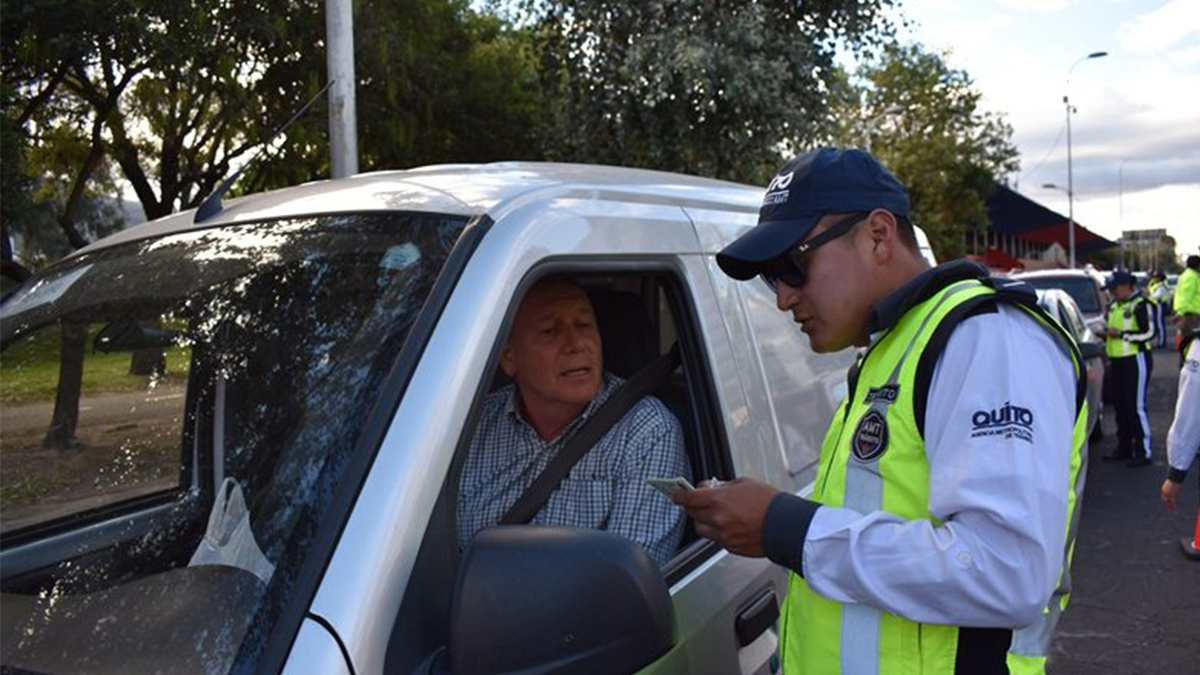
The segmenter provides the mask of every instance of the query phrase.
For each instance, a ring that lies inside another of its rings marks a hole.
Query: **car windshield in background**
[[[387,374],[466,221],[437,215],[381,214],[290,219],[201,230],[116,246],[79,257],[34,280],[0,307],[3,352],[0,356],[0,600],[5,618],[0,633],[0,665],[20,671],[226,673],[236,659],[251,664],[293,588],[302,552],[308,547]]]
[[[1100,298],[1094,281],[1089,278],[1065,276],[1024,276],[1020,279],[1039,290],[1054,289],[1061,289],[1067,292],[1075,301],[1081,312],[1087,315],[1095,315],[1101,312]]]

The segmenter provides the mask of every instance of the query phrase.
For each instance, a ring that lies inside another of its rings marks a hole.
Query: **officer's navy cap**
[[[1115,288],[1119,285],[1126,285],[1135,286],[1136,282],[1134,276],[1129,272],[1122,270],[1117,270],[1111,274],[1105,286],[1106,290]]]
[[[858,149],[822,148],[796,157],[779,170],[767,188],[757,225],[727,246],[717,256],[718,265],[729,276],[743,281],[759,274],[763,265],[798,245],[824,215],[839,213],[866,212],[881,208],[901,217],[909,217],[909,200],[906,188],[869,153]]]

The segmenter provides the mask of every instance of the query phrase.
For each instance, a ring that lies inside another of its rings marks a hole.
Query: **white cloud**
[[[1200,6],[1193,0],[1173,0],[1151,12],[1140,16],[1123,24],[1117,31],[1122,47],[1129,51],[1145,53],[1151,53],[1167,49],[1195,33],[1200,33]]]
[[[1056,12],[1070,7],[1073,3],[1069,0],[997,0],[998,4],[1015,9],[1018,9],[1042,13],[1047,13]]]
[[[1168,55],[1168,59],[1174,64],[1181,66],[1186,66],[1200,64],[1200,44],[1194,46],[1178,50],[1173,52]]]

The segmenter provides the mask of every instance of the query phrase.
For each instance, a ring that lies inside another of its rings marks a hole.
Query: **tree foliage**
[[[3,0],[3,78],[5,227],[12,222],[31,242],[65,241],[67,249],[80,247],[104,229],[101,206],[110,205],[119,185],[135,193],[148,219],[194,207],[325,83],[325,3],[317,0]],[[432,163],[528,157],[540,105],[536,60],[528,33],[471,10],[466,0],[365,0],[355,5],[358,121],[362,171]],[[328,176],[328,132],[324,106],[316,106],[247,171],[237,190],[258,191]],[[62,233],[47,235],[47,211]],[[29,198],[27,203],[7,197],[12,193]],[[50,258],[63,251],[42,248]]]
[[[655,168],[762,184],[785,157],[827,132],[829,92],[835,74],[834,53],[839,43],[857,48],[877,44],[891,32],[881,12],[892,0],[825,0],[821,2],[698,0],[657,0],[645,3],[616,0],[568,0],[553,3],[530,0],[523,3],[524,15],[536,28],[543,62],[543,81],[550,107],[541,135],[548,155],[562,160]]]
[[[987,221],[986,198],[993,188],[1018,169],[1018,152],[1011,140],[1012,131],[1001,115],[980,110],[980,96],[966,72],[948,67],[942,54],[928,52],[919,45],[889,45],[878,59],[863,64],[853,79],[844,75],[836,86],[838,131],[835,139],[839,144],[866,146],[909,187],[914,220],[926,230],[939,260],[960,257],[964,251],[964,236],[969,228],[986,228]]]

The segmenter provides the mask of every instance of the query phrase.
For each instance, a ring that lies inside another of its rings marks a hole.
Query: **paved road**
[[[1152,430],[1153,466],[1138,468],[1098,461],[1101,454],[1111,451],[1115,438],[1115,413],[1110,406],[1105,411],[1106,440],[1091,448],[1089,472],[1073,567],[1076,590],[1060,625],[1048,670],[1051,675],[1127,675],[1200,673],[1200,564],[1183,557],[1177,539],[1194,531],[1198,500],[1196,468],[1189,474],[1178,513],[1168,513],[1158,500],[1158,490],[1165,473],[1165,436],[1172,420],[1177,389],[1178,357],[1173,351],[1155,351],[1155,366],[1148,393],[1148,409]]]

